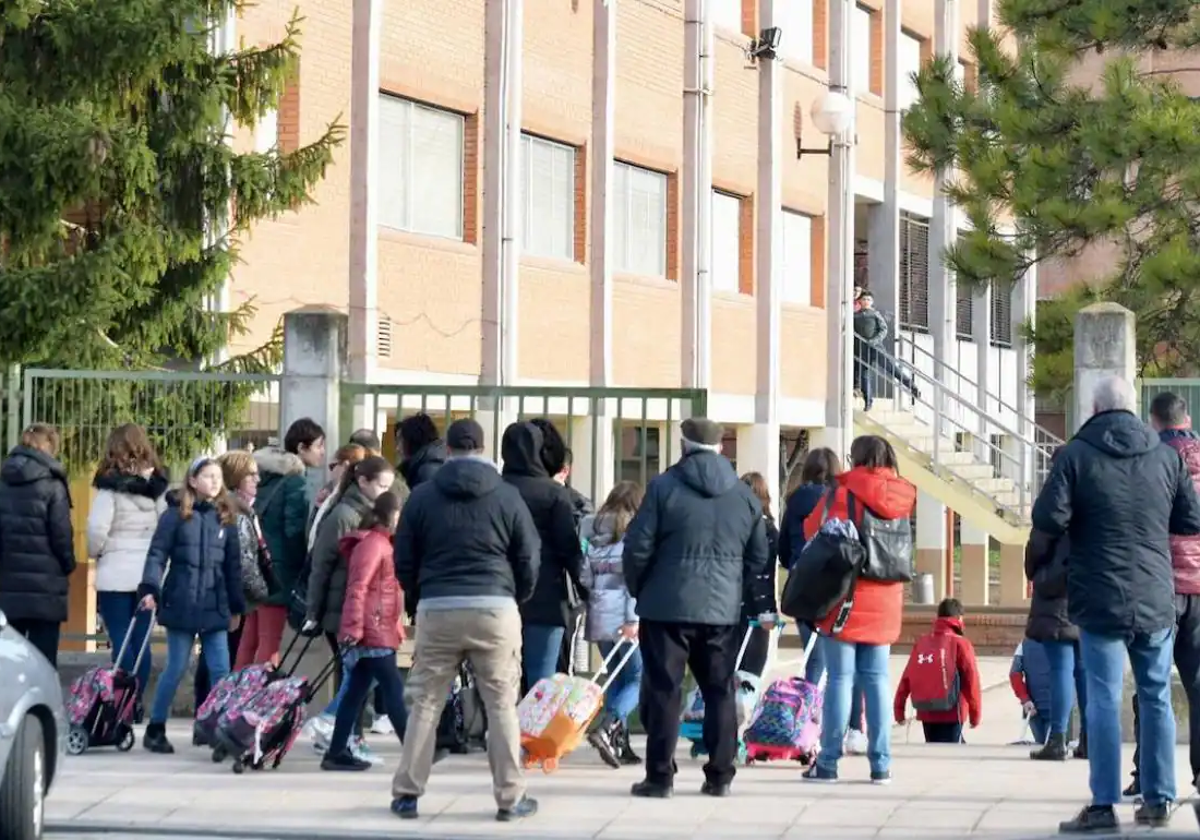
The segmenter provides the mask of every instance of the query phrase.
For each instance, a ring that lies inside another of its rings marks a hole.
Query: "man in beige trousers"
[[[532,595],[539,567],[540,540],[529,510],[516,489],[503,482],[494,464],[483,456],[485,434],[477,421],[465,419],[452,423],[445,438],[450,457],[431,479],[415,488],[404,507],[395,539],[396,572],[416,619],[416,646],[406,688],[409,716],[400,765],[393,779],[392,811],[402,819],[417,819],[419,797],[423,795],[433,762],[437,728],[450,687],[463,660],[470,662],[489,723],[488,752],[499,821],[515,821],[537,813],[537,801],[527,796],[520,758],[520,734],[516,710],[520,687],[522,626],[518,605]]]

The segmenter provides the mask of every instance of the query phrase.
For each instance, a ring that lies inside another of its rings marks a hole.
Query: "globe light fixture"
[[[804,148],[800,131],[797,127],[797,159],[801,159],[805,154],[831,155],[834,139],[845,133],[851,125],[854,105],[852,99],[840,91],[831,89],[824,92],[813,102],[809,114],[813,126],[823,135],[829,138],[826,148]]]

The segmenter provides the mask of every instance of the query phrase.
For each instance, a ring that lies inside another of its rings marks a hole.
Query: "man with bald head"
[[[1136,400],[1131,382],[1115,376],[1100,379],[1093,393],[1093,415],[1060,452],[1032,509],[1032,527],[1051,536],[1069,535],[1068,606],[1070,620],[1081,629],[1080,645],[1086,675],[1088,752],[1092,801],[1076,817],[1059,825],[1062,833],[1112,832],[1119,827],[1114,807],[1121,799],[1121,745],[1120,714],[1127,659],[1132,667],[1140,711],[1141,785],[1144,802],[1134,815],[1139,826],[1166,826],[1175,797],[1175,721],[1171,703],[1171,674],[1176,615],[1170,536],[1200,534],[1200,505],[1193,482],[1178,452],[1160,441],[1158,434],[1135,414]]]

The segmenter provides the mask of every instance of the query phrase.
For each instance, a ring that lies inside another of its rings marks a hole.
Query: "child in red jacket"
[[[962,743],[963,722],[968,720],[972,728],[978,727],[981,715],[981,691],[975,651],[972,644],[964,635],[962,604],[956,599],[951,598],[941,601],[932,632],[921,637],[915,644],[897,690],[894,703],[895,722],[902,724],[906,718],[906,704],[911,699],[918,720],[922,722],[926,743]]]

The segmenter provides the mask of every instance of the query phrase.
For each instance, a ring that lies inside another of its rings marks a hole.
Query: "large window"
[[[463,150],[464,120],[461,115],[381,93],[379,134],[380,148],[379,161],[380,223],[385,226],[417,233],[459,239],[463,237]]]
[[[991,294],[991,329],[990,341],[993,346],[1004,348],[1011,348],[1013,343],[1012,304],[1013,284],[997,281],[992,283]]]
[[[899,294],[899,328],[927,333],[929,327],[928,273],[929,265],[929,221],[902,213],[900,223]]]
[[[921,68],[922,40],[905,32],[901,32],[899,43],[899,74],[898,107],[902,110],[908,109],[917,99],[918,93],[914,78]]]
[[[871,43],[872,11],[864,7],[855,5],[852,22],[851,90],[855,93],[866,93],[870,91],[872,55]]]
[[[739,33],[743,32],[742,5],[742,0],[709,0],[712,18],[715,25],[724,29]]]
[[[741,198],[714,190],[712,196],[712,291],[734,294],[739,291],[740,259],[740,232]]]
[[[279,129],[278,110],[271,109],[260,118],[254,130],[255,152],[259,154],[266,154],[278,145],[279,139]]]
[[[523,253],[567,260],[574,260],[575,184],[575,148],[529,135],[522,135],[522,209],[521,244]]]
[[[666,272],[667,214],[667,175],[621,162],[614,162],[614,194],[612,198],[613,243],[612,252],[615,271],[648,276],[664,277]]]
[[[781,295],[783,302],[807,305],[812,305],[812,221],[810,217],[793,211],[783,210],[783,235],[782,286]]]
[[[775,5],[777,23],[782,29],[780,50],[785,57],[808,64],[813,64],[813,37],[814,31],[813,0],[790,0]]]

